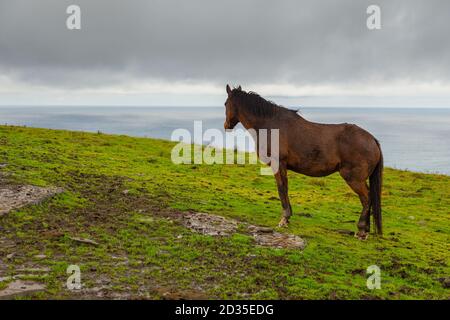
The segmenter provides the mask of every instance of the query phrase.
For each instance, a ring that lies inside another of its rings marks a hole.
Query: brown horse
[[[308,121],[302,117],[295,111],[282,107],[264,99],[256,93],[243,91],[240,86],[232,90],[228,84],[226,88],[228,97],[225,103],[226,113],[225,129],[232,129],[240,122],[247,130],[252,129],[257,132],[261,129],[279,129],[278,171],[274,172],[283,211],[279,226],[286,226],[292,213],[291,207],[288,196],[288,188],[287,169],[309,176],[318,177],[326,176],[338,171],[354,192],[359,196],[363,209],[357,225],[358,229],[357,236],[361,239],[366,239],[370,230],[370,214],[373,215],[375,228],[378,234],[382,235],[381,196],[383,158],[379,142],[369,133],[363,129],[353,124],[321,124]],[[370,188],[366,183],[369,178]]]

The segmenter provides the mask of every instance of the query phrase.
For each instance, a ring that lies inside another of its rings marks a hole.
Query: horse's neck
[[[244,127],[248,130],[251,129],[258,130],[260,129],[267,128],[266,124],[265,126],[265,121],[256,117],[249,117],[245,115],[246,116],[241,116],[239,120]]]
[[[239,120],[244,127],[248,130],[251,129],[257,130],[262,129],[268,129],[281,124],[281,122],[291,117],[290,116],[274,119],[276,118],[264,118],[258,117],[252,114],[248,114],[245,110],[244,112],[240,113]],[[298,115],[298,120],[303,123],[308,122],[307,120],[299,116]]]
[[[264,119],[253,114],[244,108],[242,108],[239,112],[239,117],[238,115],[239,120],[241,123],[247,130],[252,129],[257,130],[267,128],[267,121],[271,119]]]

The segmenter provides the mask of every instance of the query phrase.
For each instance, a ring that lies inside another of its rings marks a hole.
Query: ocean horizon
[[[309,121],[324,123],[354,123],[371,132],[381,143],[386,166],[398,169],[429,173],[438,173],[450,175],[450,109],[442,108],[425,108],[323,107],[302,107],[298,113]],[[0,106],[0,124],[91,132],[97,132],[164,139],[170,139],[175,129],[186,129],[193,134],[194,121],[202,121],[203,131],[214,128],[224,132],[223,125],[225,117],[224,107],[161,107],[77,106]],[[253,145],[238,145],[238,150],[253,151]],[[195,143],[206,143],[194,139]],[[218,147],[222,146],[212,143]]]

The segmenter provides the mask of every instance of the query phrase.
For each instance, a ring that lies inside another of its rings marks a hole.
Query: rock
[[[225,218],[221,216],[207,214],[205,213],[194,213],[190,212],[183,216],[183,224],[187,227],[193,231],[207,235],[220,236],[226,236],[236,232],[239,223],[235,220]]]
[[[46,289],[45,285],[37,282],[26,280],[17,280],[9,283],[8,287],[0,291],[0,299],[10,299],[16,297],[16,296],[27,295],[34,293],[43,291]]]
[[[100,245],[99,244],[99,243],[93,240],[89,239],[74,237],[69,237],[70,240],[81,243],[88,244],[96,246]]]
[[[306,241],[299,237],[295,235],[289,234],[284,234],[277,232],[271,233],[257,233],[253,234],[255,240],[257,244],[264,246],[268,246],[278,248],[288,248],[299,249],[303,250],[306,245]]]
[[[39,255],[35,255],[34,258],[39,259],[43,259],[47,258],[47,256],[43,254],[37,254]]]
[[[182,223],[192,231],[207,235],[218,236],[227,236],[237,232],[239,224],[247,227],[247,232],[243,232],[252,235],[257,245],[279,248],[286,248],[303,249],[306,245],[306,241],[295,235],[276,232],[271,228],[242,223],[236,220],[227,218],[220,216],[201,213],[190,212],[182,215]]]
[[[47,188],[40,187],[29,185],[2,185],[0,188],[0,216],[7,213],[12,210],[22,207],[29,204],[37,204],[45,199],[63,191],[62,189],[53,187]]]

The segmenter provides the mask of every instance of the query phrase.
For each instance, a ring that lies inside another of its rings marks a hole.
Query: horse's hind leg
[[[288,184],[286,164],[280,161],[278,170],[275,174],[275,179],[277,183],[278,193],[279,193],[279,197],[281,201],[283,209],[283,213],[281,219],[279,223],[279,227],[287,226],[289,219],[292,214],[292,211],[288,195]]]
[[[368,235],[370,231],[370,209],[369,190],[366,181],[354,180],[344,176],[344,178],[353,191],[358,194],[361,203],[363,208],[357,225],[358,229],[358,233],[357,234],[358,238],[363,239],[367,239]]]

